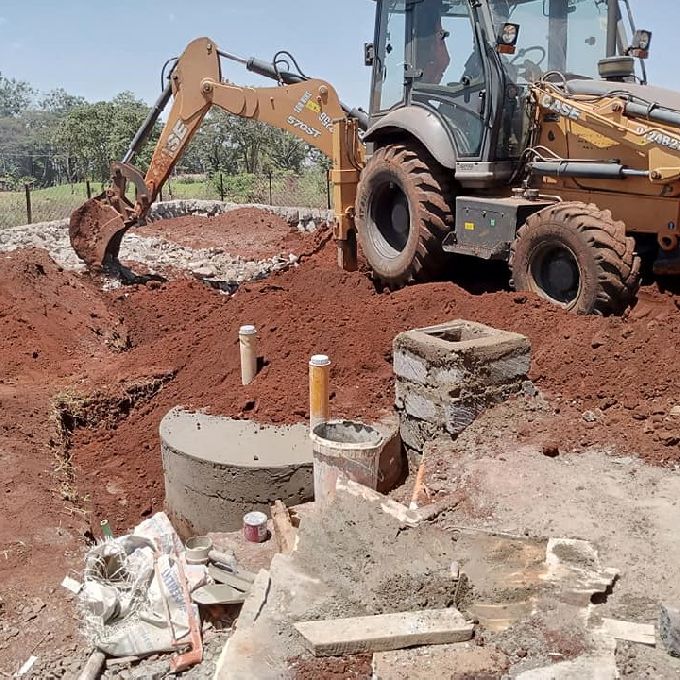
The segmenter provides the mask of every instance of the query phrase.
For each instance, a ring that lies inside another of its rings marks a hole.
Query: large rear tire
[[[595,205],[576,202],[564,202],[552,206],[530,216],[518,232],[511,250],[510,265],[512,276],[511,284],[517,290],[533,291],[548,300],[576,313],[606,315],[623,313],[634,300],[639,287],[641,259],[635,254],[635,241],[626,235],[625,223],[612,219],[610,211],[601,211]]]
[[[423,147],[414,143],[390,145],[376,150],[363,170],[358,188],[356,207],[356,219],[360,246],[377,279],[394,289],[413,281],[426,281],[435,277],[443,265],[444,255],[441,246],[443,238],[453,228],[453,215],[447,199],[451,195],[450,184],[445,171]]]

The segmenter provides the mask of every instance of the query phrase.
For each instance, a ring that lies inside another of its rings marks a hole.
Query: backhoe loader
[[[330,83],[305,76],[288,53],[278,53],[271,63],[225,53],[206,37],[193,41],[171,67],[167,85],[122,162],[113,163],[111,187],[72,214],[70,234],[75,251],[94,269],[118,271],[118,251],[124,231],[143,222],[154,199],[212,106],[287,130],[331,157],[338,261],[346,270],[357,268],[357,241],[377,280],[392,288],[454,271],[460,255],[508,262],[515,289],[529,290],[576,313],[619,314],[635,300],[643,257],[658,275],[680,275],[678,225],[680,218],[680,94],[647,85],[644,61],[649,53],[652,33],[635,28],[628,0],[377,0],[374,40],[365,46],[365,63],[373,68],[369,114],[344,106]],[[243,87],[221,80],[222,59],[238,60],[250,71],[278,81],[272,88]],[[130,164],[170,99],[174,100],[145,178]],[[135,201],[126,199],[126,183],[135,185]]]

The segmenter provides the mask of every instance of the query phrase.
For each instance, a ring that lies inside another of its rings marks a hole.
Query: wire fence
[[[180,175],[172,177],[164,186],[158,200],[196,199],[201,200],[218,200],[240,204],[255,203],[282,206],[317,208],[331,208],[331,187],[327,170],[320,168],[312,168],[301,174],[281,173],[228,175],[222,172],[209,175]],[[27,224],[65,219],[87,199],[102,192],[106,186],[100,182],[84,182],[58,184],[54,186],[37,188],[29,182],[11,190],[3,190],[0,183],[0,229]]]

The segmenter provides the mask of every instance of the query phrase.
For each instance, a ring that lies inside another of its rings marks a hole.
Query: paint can
[[[264,513],[260,512],[252,512],[245,515],[243,519],[243,531],[244,537],[248,542],[257,543],[262,543],[267,539],[268,535],[267,523],[268,519]]]

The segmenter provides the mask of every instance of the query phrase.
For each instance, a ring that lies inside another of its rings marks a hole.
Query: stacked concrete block
[[[396,377],[396,407],[400,414],[400,429],[403,442],[410,450],[421,453],[426,442],[443,435],[456,437],[488,406],[502,401],[520,390],[529,370],[531,349],[527,338],[518,334],[497,330],[481,324],[460,320],[456,320],[442,325],[408,331],[397,336],[394,342],[393,364]]]

